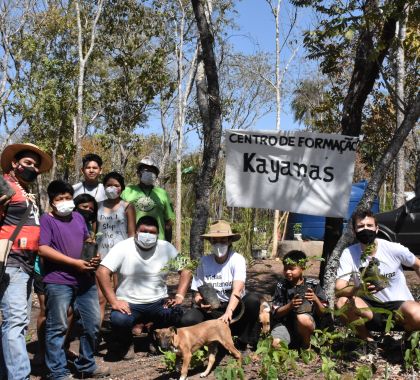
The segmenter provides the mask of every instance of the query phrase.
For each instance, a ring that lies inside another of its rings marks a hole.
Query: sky
[[[275,22],[269,6],[265,0],[237,0],[236,8],[236,12],[232,17],[238,28],[227,30],[229,43],[233,45],[236,51],[246,54],[250,54],[261,52],[275,53]],[[309,72],[310,69],[314,70],[315,64],[304,59],[304,49],[301,47],[296,57],[290,65],[287,76],[290,82],[286,82],[286,87],[291,91],[295,83]],[[294,130],[301,129],[304,127],[295,122],[288,103],[290,92],[286,95],[282,105],[281,122],[281,130]],[[276,114],[274,109],[271,113],[266,115],[258,120],[252,129],[259,130],[274,130],[276,127]],[[311,17],[307,10],[303,9],[299,9],[296,32],[301,36],[303,30],[309,28],[311,21]],[[292,7],[288,5],[287,1],[283,0],[281,4],[281,29],[286,29]],[[199,142],[197,136],[193,132],[185,136],[186,143],[184,145],[187,151],[194,151],[198,146]],[[149,122],[153,129],[160,130],[159,121],[152,117]],[[288,60],[290,52],[287,51],[281,56],[283,60]],[[224,127],[228,127],[225,122]]]
[[[275,53],[275,26],[274,19],[269,6],[265,0],[243,0],[237,1],[236,12],[233,17],[238,29],[232,29],[228,31],[229,41],[234,47],[236,51],[248,54],[256,53],[260,51],[264,52]],[[314,63],[310,63],[303,59],[304,51],[301,47],[297,58],[292,62],[288,76],[296,83],[307,71],[310,67],[314,68]],[[292,130],[304,128],[295,121],[290,111],[288,102],[290,98],[290,93],[284,97],[282,106],[283,110],[281,114],[281,130]],[[276,114],[274,109],[272,113],[267,114],[257,121],[252,129],[261,130],[274,130],[276,127]],[[300,32],[304,29],[309,28],[310,22],[310,17],[305,9],[300,9],[298,15],[297,24]],[[280,11],[281,17],[281,29],[286,28],[290,14],[291,8],[286,1],[282,1],[282,7]],[[188,147],[193,151],[198,143],[196,136],[191,135],[186,138]],[[288,60],[290,52],[286,51],[286,53],[282,56],[283,60]],[[292,88],[292,85],[287,85],[288,89]]]

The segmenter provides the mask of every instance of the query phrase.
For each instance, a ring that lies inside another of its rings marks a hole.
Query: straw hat
[[[209,233],[201,235],[202,238],[210,239],[211,238],[217,238],[230,237],[232,241],[236,241],[240,239],[241,235],[238,233],[233,233],[232,231],[229,223],[223,220],[218,220],[211,225],[209,229]]]
[[[41,160],[39,167],[39,173],[45,172],[51,169],[52,165],[52,161],[51,157],[37,146],[33,144],[29,143],[22,143],[20,144],[12,144],[7,146],[2,152],[0,162],[3,172],[8,173],[12,168],[11,162],[19,152],[26,151],[30,151],[35,153],[40,156]]]

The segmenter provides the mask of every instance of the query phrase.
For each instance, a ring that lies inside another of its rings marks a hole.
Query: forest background
[[[0,0],[0,120],[2,148],[12,142],[32,142],[52,153],[55,167],[38,181],[41,206],[47,207],[45,188],[52,179],[62,178],[75,184],[80,178],[81,156],[93,151],[104,158],[103,173],[115,170],[123,174],[127,183],[137,183],[135,166],[143,156],[150,155],[160,164],[159,184],[171,194],[176,212],[174,243],[184,254],[196,257],[203,253],[203,246],[196,242],[210,220],[225,218],[243,235],[238,250],[250,259],[252,247],[265,247],[271,252],[282,232],[285,220],[281,211],[231,208],[225,204],[223,129],[284,129],[292,117],[301,130],[339,133],[364,136],[357,153],[354,182],[367,178],[371,181],[361,205],[368,205],[378,193],[383,211],[403,204],[405,190],[420,193],[420,150],[418,120],[420,112],[419,85],[420,15],[418,2],[400,0],[366,1],[274,0],[192,0],[71,0]],[[245,8],[248,13],[255,9],[254,29],[272,27],[272,33],[264,37],[264,44],[236,22]],[[336,233],[328,244],[331,253],[339,238]],[[336,222],[327,219],[327,226]]]

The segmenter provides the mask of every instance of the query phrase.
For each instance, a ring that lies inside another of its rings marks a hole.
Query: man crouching
[[[360,319],[367,321],[356,326],[358,336],[365,341],[367,349],[375,349],[375,343],[369,331],[385,331],[388,314],[375,312],[372,308],[386,309],[394,314],[396,328],[401,328],[408,332],[420,330],[420,304],[415,301],[407,285],[402,266],[412,267],[420,278],[420,260],[404,246],[377,238],[378,227],[376,219],[370,210],[361,210],[354,213],[352,217],[352,225],[356,238],[360,242],[345,249],[341,257],[335,286],[337,298],[336,308],[346,308],[344,318],[347,323]]]
[[[123,359],[127,360],[134,357],[134,353],[131,330],[135,324],[139,322],[153,324],[153,328],[166,327],[178,325],[183,310],[178,306],[182,303],[192,277],[188,270],[180,270],[180,278],[177,292],[174,298],[168,299],[168,292],[166,282],[167,273],[165,269],[171,260],[175,259],[178,253],[173,245],[166,241],[158,239],[159,228],[156,219],[150,216],[143,216],[137,223],[136,236],[119,242],[112,248],[101,263],[97,273],[97,277],[102,291],[112,308],[110,319],[114,337],[121,343],[122,347],[116,350],[123,353]],[[117,290],[113,290],[110,279],[112,273],[118,273],[119,284]]]

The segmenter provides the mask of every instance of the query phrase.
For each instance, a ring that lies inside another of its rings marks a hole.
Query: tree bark
[[[200,37],[201,49],[201,58],[204,65],[204,70],[207,83],[205,88],[203,88],[204,83],[200,80],[197,81],[202,87],[197,86],[197,91],[202,91],[207,90],[205,94],[201,93],[198,97],[198,104],[203,123],[203,151],[202,164],[196,180],[195,187],[196,204],[191,226],[190,243],[190,254],[192,258],[199,258],[203,253],[203,243],[200,235],[204,233],[206,229],[209,212],[209,204],[210,194],[219,156],[222,129],[218,74],[214,50],[214,37],[210,28],[204,9],[205,3],[203,0],[192,0],[192,4],[197,24]],[[196,75],[199,76],[199,70]]]
[[[348,91],[343,103],[343,109],[341,123],[342,131],[342,135],[356,136],[360,135],[362,123],[362,113],[364,105],[368,96],[372,90],[381,68],[385,57],[389,51],[393,39],[395,35],[396,24],[400,16],[404,6],[403,2],[396,1],[394,12],[384,21],[382,28],[379,33],[375,32],[376,25],[371,25],[370,21],[366,21],[366,26],[361,32],[356,51],[353,71]],[[334,254],[331,249],[335,246],[343,221],[341,220],[333,222],[331,218],[327,218],[324,239],[323,257],[327,260]],[[364,13],[367,19],[372,10],[378,6],[376,0],[367,0],[364,7]],[[375,60],[372,53],[376,51]],[[344,247],[342,245],[339,255]],[[337,252],[337,246],[333,252]],[[330,272],[325,274],[331,276]],[[322,277],[320,281],[324,281]]]
[[[404,86],[405,70],[404,43],[406,32],[406,16],[402,20],[397,23],[397,45],[395,53],[395,91],[396,125],[397,129],[400,126],[404,119],[404,103],[405,93]],[[405,152],[403,146],[397,154],[395,165],[395,190],[393,206],[397,208],[403,205],[405,200],[404,196],[405,186]]]
[[[363,209],[370,208],[374,199],[379,191],[383,183],[390,166],[411,130],[415,127],[417,121],[420,116],[420,92],[418,92],[416,98],[410,106],[406,108],[405,117],[400,127],[398,128],[390,142],[387,149],[379,161],[364,193],[356,209],[358,210]],[[325,275],[325,280],[327,296],[331,304],[334,299],[334,287],[339,260],[342,252],[353,240],[353,234],[351,228],[347,228],[344,234],[342,235],[334,249],[328,262]]]

